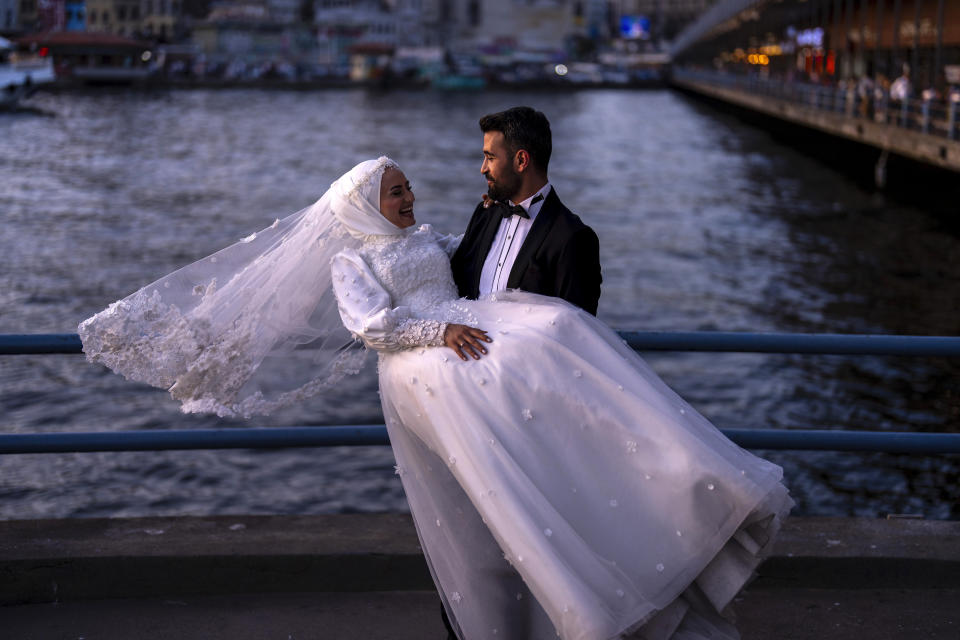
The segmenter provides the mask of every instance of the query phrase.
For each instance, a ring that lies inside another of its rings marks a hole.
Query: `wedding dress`
[[[255,252],[233,261],[234,274],[195,292],[200,299],[180,308],[163,297],[170,289],[159,280],[80,325],[87,357],[169,389],[186,409],[243,415],[317,393],[359,366],[330,335],[329,311],[310,308],[330,292],[346,330],[377,353],[381,402],[400,476],[428,565],[460,639],[583,640],[630,638],[690,640],[738,638],[735,628],[720,614],[753,573],[792,505],[779,467],[740,449],[665,385],[613,331],[591,315],[563,301],[515,290],[474,301],[458,299],[448,260],[459,239],[438,234],[426,225],[410,231],[384,225],[377,210],[379,177],[391,161],[384,158],[359,165],[335,183],[320,201]],[[248,386],[259,365],[279,350],[292,357],[309,345],[310,336],[326,345],[311,381],[286,381],[289,388],[272,400]],[[443,342],[443,331],[450,321],[485,329],[493,340],[480,360],[463,362]],[[277,288],[301,277],[297,305],[276,295],[255,297],[248,288],[262,272],[281,273]],[[200,272],[177,272],[185,287],[205,283],[210,265],[202,260]],[[275,257],[300,246],[292,265]],[[230,305],[232,314],[212,314]]]
[[[400,476],[430,568],[452,620],[464,638],[527,638],[606,639],[637,631],[647,638],[734,638],[735,630],[719,615],[750,576],[792,502],[781,482],[782,469],[737,447],[665,385],[615,333],[591,315],[560,300],[514,290],[476,301],[458,300],[448,262],[455,242],[425,227],[404,236],[370,236],[359,249],[342,251],[332,262],[334,285],[345,326],[378,352],[381,401]],[[444,322],[457,322],[485,329],[494,340],[481,360],[463,362],[441,343]]]

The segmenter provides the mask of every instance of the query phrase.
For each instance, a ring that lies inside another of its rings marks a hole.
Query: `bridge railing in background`
[[[359,425],[355,426],[328,426],[95,432],[91,433],[56,433],[0,434],[0,454],[247,448],[263,449],[305,447],[379,445],[390,444],[383,425]],[[960,357],[960,337],[773,333],[769,334],[717,332],[619,332],[626,344],[640,351],[685,351],[941,357]],[[795,430],[727,429],[722,433],[742,447],[753,449],[821,450],[929,454],[960,454],[960,433],[871,432],[834,430]],[[77,334],[0,335],[0,355],[53,354],[82,354],[82,346]]]
[[[893,99],[887,89],[850,83],[827,86],[800,81],[704,70],[678,69],[672,71],[674,79],[694,81],[787,101],[800,106],[892,126],[950,140],[960,140],[960,94],[955,93],[939,98],[931,91],[925,91],[920,96],[899,100]]]

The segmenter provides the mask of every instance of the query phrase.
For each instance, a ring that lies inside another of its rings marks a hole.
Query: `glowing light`
[[[565,76],[568,72],[568,68],[563,64],[557,64],[555,67],[555,71],[557,75],[561,76]]]
[[[142,55],[141,56],[141,60],[144,62],[148,62],[152,57],[152,53],[149,51],[144,51]]]
[[[47,47],[42,47],[39,49],[39,53],[40,57],[45,57],[50,54],[49,53],[49,48]]]

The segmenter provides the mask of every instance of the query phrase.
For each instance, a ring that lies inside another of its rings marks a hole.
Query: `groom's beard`
[[[505,202],[511,199],[519,190],[522,184],[522,180],[519,174],[511,171],[509,174],[502,176],[491,184],[488,188],[488,194],[491,199],[501,202]],[[486,180],[494,180],[491,176],[485,173]]]

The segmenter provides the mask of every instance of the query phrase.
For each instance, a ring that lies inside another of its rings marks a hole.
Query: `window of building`
[[[481,21],[480,8],[480,4],[479,0],[470,0],[468,6],[468,18],[470,25],[475,27],[479,25]]]
[[[91,11],[88,16],[88,23],[91,24],[96,24],[97,19],[97,15],[96,11]]]
[[[152,0],[147,0],[146,4],[146,8],[145,11],[147,16],[153,15],[154,11],[153,8],[153,4]]]
[[[131,8],[131,19],[134,20],[139,20],[140,16],[140,9],[139,5],[133,5]]]
[[[127,13],[125,5],[119,5],[117,8],[117,19],[121,21],[126,20]]]

